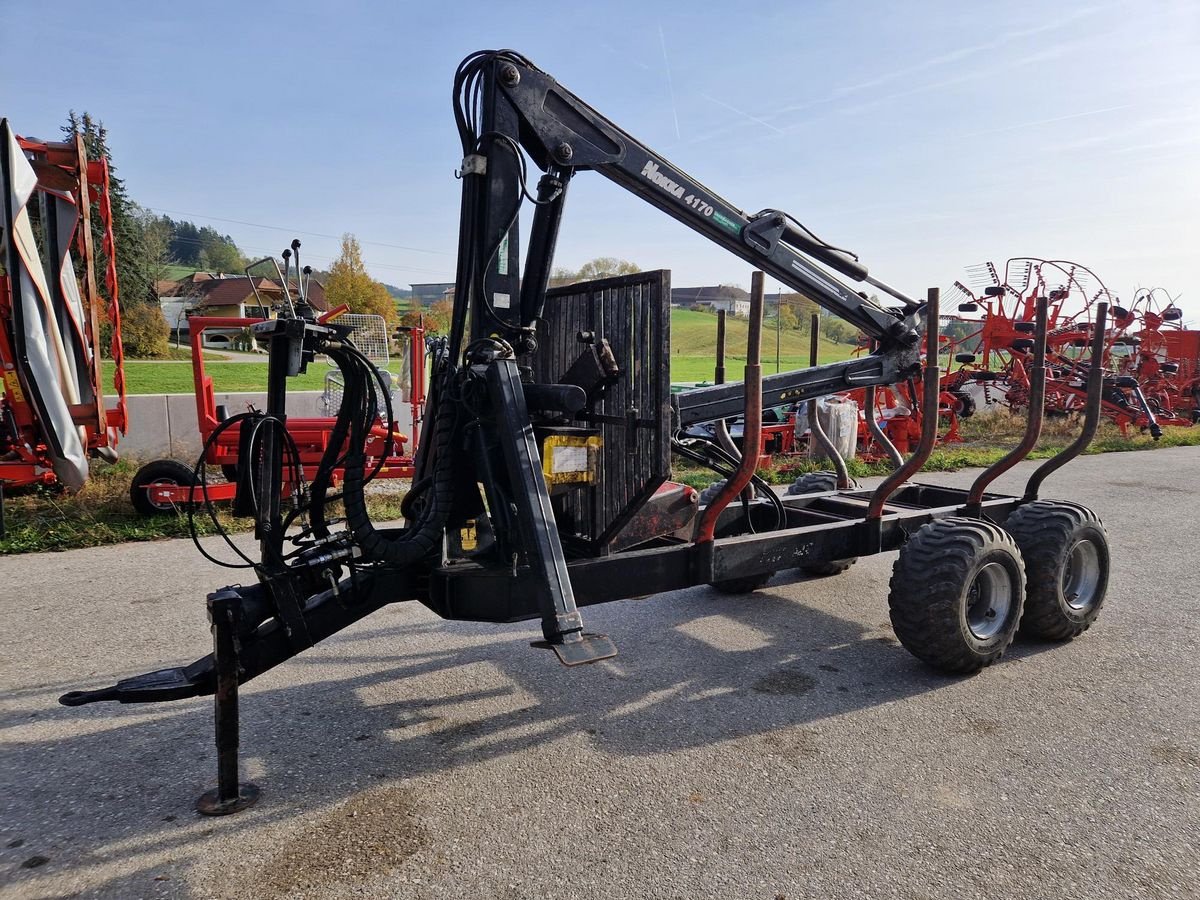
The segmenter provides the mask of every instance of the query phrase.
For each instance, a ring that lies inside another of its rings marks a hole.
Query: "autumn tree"
[[[345,233],[342,239],[341,254],[332,265],[324,285],[327,298],[331,308],[345,303],[353,313],[383,316],[389,328],[399,323],[399,314],[393,299],[385,286],[371,278],[363,262],[359,242],[353,234]]]

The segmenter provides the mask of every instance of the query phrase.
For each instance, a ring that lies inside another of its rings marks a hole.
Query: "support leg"
[[[238,749],[239,745],[238,680],[238,627],[241,614],[241,598],[233,591],[226,590],[208,596],[208,606],[214,642],[214,654],[217,684],[214,698],[216,744],[218,756],[218,786],[202,795],[197,801],[196,810],[205,815],[227,815],[252,806],[260,796],[260,788],[249,782],[239,783]]]
[[[526,409],[523,390],[515,361],[502,358],[489,367],[487,375],[494,405],[499,414],[498,436],[509,476],[518,523],[529,563],[547,590],[542,625],[545,642],[565,665],[571,666],[613,657],[617,651],[608,636],[584,633],[581,615],[578,611],[541,466],[540,455]]]

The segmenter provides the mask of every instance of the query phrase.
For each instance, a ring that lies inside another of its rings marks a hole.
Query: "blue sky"
[[[451,76],[461,58],[477,48],[516,48],[642,141],[743,209],[784,208],[831,242],[857,250],[876,276],[916,295],[929,285],[949,286],[968,264],[1026,254],[1086,263],[1126,299],[1141,285],[1179,292],[1190,319],[1200,318],[1200,287],[1193,285],[1200,229],[1200,4],[1193,0],[1126,2],[879,2],[519,4],[364,2],[145,3],[0,0],[6,50],[0,58],[0,109],[19,133],[52,136],[70,108],[90,111],[108,124],[116,163],[135,200],[229,233],[249,253],[277,252],[296,231],[309,261],[327,266],[338,241],[306,234],[358,234],[373,275],[392,284],[452,280],[457,227],[459,150],[450,107]],[[671,268],[676,285],[749,281],[748,267],[596,176],[584,172],[572,186],[557,262],[572,267],[598,255],[626,257],[646,268]],[[74,65],[46,65],[58,53]]]

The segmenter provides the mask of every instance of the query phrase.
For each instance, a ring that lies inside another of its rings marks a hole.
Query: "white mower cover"
[[[72,420],[68,404],[80,403],[80,368],[82,308],[69,255],[53,264],[67,266],[59,269],[62,290],[67,299],[66,309],[59,311],[46,279],[26,206],[36,189],[38,179],[6,121],[0,133],[10,182],[2,186],[14,218],[10,246],[15,248],[15,258],[5,260],[13,286],[14,302],[14,336],[19,358],[26,364],[17,370],[37,410],[56,477],[71,492],[82,488],[88,477],[88,465],[80,429]],[[73,204],[58,203],[61,219],[70,218]]]

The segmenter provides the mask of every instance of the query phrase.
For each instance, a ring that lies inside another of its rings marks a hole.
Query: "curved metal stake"
[[[925,464],[936,442],[939,416],[938,399],[940,391],[940,370],[937,357],[940,332],[939,314],[940,304],[940,288],[930,288],[927,293],[926,314],[926,362],[923,375],[922,420],[922,433],[917,448],[910,457],[881,483],[872,494],[867,513],[867,521],[879,522],[885,504],[894,491]]]
[[[817,405],[818,401],[815,397],[807,403],[810,434],[813,442],[830,460],[836,472],[836,485],[838,490],[849,490],[850,482],[846,462],[823,429],[819,420]],[[812,314],[810,326],[810,367],[818,366],[819,333],[819,315]]]
[[[761,341],[763,309],[764,274],[756,270],[752,275],[751,300],[747,354],[744,381],[744,407],[743,452],[740,466],[702,513],[697,528],[695,544],[710,544],[714,539],[715,527],[721,513],[749,484],[756,469],[761,451],[762,432]]]
[[[1103,354],[1108,307],[1107,302],[1100,302],[1097,306],[1097,313],[1092,340],[1087,387],[1084,423],[1080,434],[1076,440],[1038,467],[1029,478],[1023,497],[1024,502],[1036,500],[1042,483],[1048,476],[1076,457],[1089,445],[1095,434],[1100,419],[1103,381]]]
[[[1024,459],[1033,450],[1039,438],[1044,417],[1046,374],[1045,358],[1046,354],[1048,300],[1044,295],[1036,298],[1034,358],[1027,422],[1022,439],[1014,449],[980,473],[970,488],[964,510],[965,515],[977,517],[981,514],[982,497],[987,487],[998,477]]]
[[[869,433],[876,444],[880,446],[891,461],[893,470],[899,468],[904,462],[904,458],[881,427],[876,416],[877,385],[871,384],[865,390],[865,404],[864,415]],[[877,342],[871,341],[871,351],[874,352],[877,348]]]

